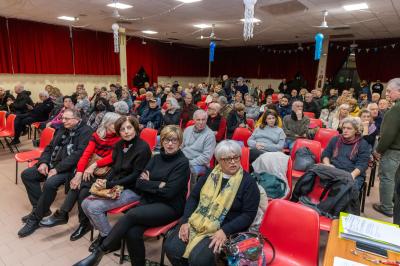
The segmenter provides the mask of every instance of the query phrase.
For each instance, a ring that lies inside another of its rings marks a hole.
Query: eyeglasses
[[[164,139],[163,142],[165,144],[169,144],[171,142],[173,144],[178,144],[179,140],[175,138],[170,138],[172,139]]]
[[[242,157],[238,156],[233,156],[235,157],[221,158],[220,160],[225,163],[232,163],[230,162],[234,163],[237,163],[240,159]]]
[[[72,119],[77,119],[74,117],[62,117],[61,120],[63,121],[65,121],[63,120],[68,121]]]

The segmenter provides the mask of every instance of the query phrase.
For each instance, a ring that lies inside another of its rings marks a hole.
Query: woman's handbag
[[[107,199],[117,199],[120,195],[123,190],[123,186],[121,186],[117,185],[110,189],[99,189],[96,187],[96,183],[93,183],[89,192],[93,195],[99,197]]]
[[[100,177],[104,177],[110,172],[111,168],[112,167],[106,166],[102,166],[104,167],[96,167],[93,173],[95,176]],[[94,153],[93,154],[88,164],[88,166],[89,166],[101,159],[103,158]]]
[[[264,238],[257,233],[253,232],[243,232],[231,235],[225,244],[224,250],[227,257],[228,265],[231,266],[263,266],[271,264],[275,257],[275,250],[273,246],[269,240]],[[272,256],[271,260],[267,262],[263,251],[264,241],[271,247],[272,251]]]

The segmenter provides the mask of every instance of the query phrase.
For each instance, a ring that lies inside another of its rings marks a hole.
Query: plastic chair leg
[[[10,143],[7,138],[8,137],[4,137],[4,139],[8,147],[13,154],[14,152],[14,151],[11,144]]]
[[[367,184],[365,181],[364,184],[362,188],[361,195],[361,213],[364,213],[365,204],[366,196],[367,188]]]
[[[164,243],[165,245],[166,236],[163,235],[162,238],[163,236],[161,251],[160,266],[164,266],[165,252]]]
[[[0,143],[3,148],[4,150],[5,148],[5,147],[2,141],[0,139]]]
[[[120,253],[120,257],[119,264],[123,264],[125,255],[125,239],[123,238],[122,240]]]
[[[15,183],[17,186],[18,182],[18,161],[16,161],[16,165],[15,176]]]
[[[94,231],[93,226],[90,232],[90,241],[93,242],[94,238]]]

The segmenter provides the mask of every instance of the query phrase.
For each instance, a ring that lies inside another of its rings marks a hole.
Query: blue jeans
[[[284,146],[284,148],[287,148],[291,151],[293,147],[295,140],[296,139],[290,139],[286,138]]]

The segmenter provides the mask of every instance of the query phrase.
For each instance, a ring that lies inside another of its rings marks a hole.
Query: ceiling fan
[[[320,25],[316,26],[311,26],[315,28],[325,29],[329,29],[345,27],[350,27],[347,25],[343,25],[329,26],[327,22],[326,17],[328,16],[328,12],[329,11],[326,10],[322,11],[323,19],[323,20]]]
[[[217,37],[215,33],[215,24],[212,24],[210,35],[208,36],[202,34],[203,30],[201,30],[201,35],[197,37],[195,38],[197,39],[204,40],[217,41],[217,42],[224,41],[228,41],[232,39],[226,39]]]

